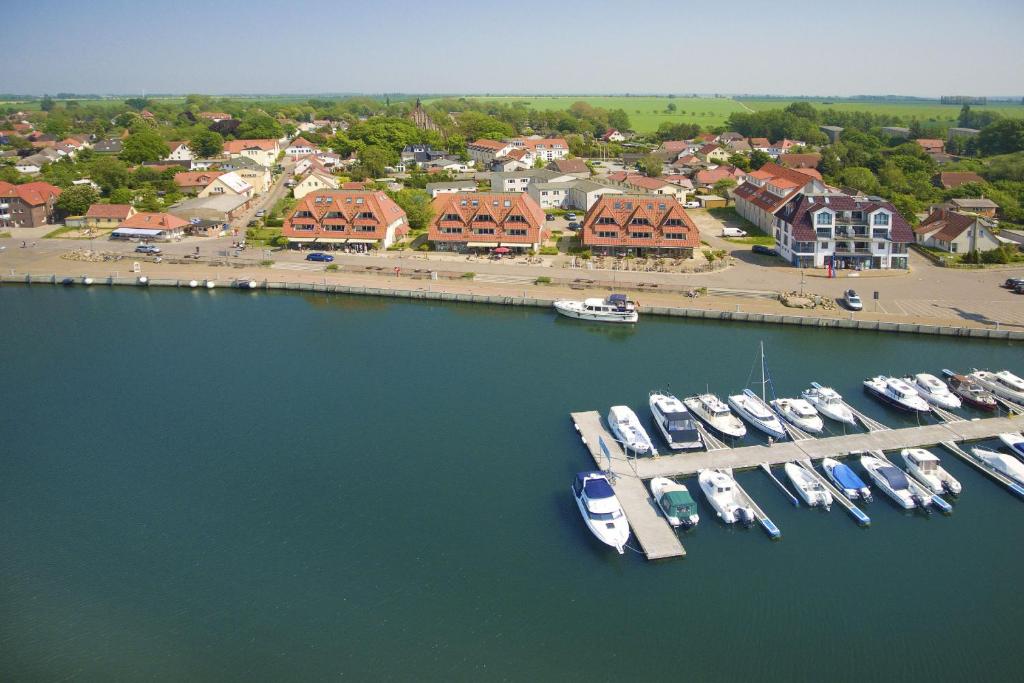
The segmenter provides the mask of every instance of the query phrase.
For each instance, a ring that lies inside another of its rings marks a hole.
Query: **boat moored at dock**
[[[927,402],[945,409],[961,408],[961,400],[949,390],[946,384],[932,374],[924,373],[917,373],[913,379],[913,386],[921,397]],[[910,383],[910,378],[904,378],[906,382]]]
[[[744,436],[747,430],[742,421],[732,413],[728,406],[716,396],[710,393],[706,393],[684,399],[684,403],[690,411],[719,433],[726,436],[737,438]]]
[[[916,413],[930,412],[930,406],[909,383],[901,379],[880,375],[864,380],[863,385],[868,393],[882,402],[902,411]]]
[[[962,401],[973,408],[987,412],[994,412],[998,405],[992,394],[973,378],[969,376],[955,373],[948,369],[943,369],[943,373],[946,377],[947,383],[952,393],[959,397]]]
[[[959,495],[962,489],[960,482],[941,466],[939,458],[927,450],[919,448],[901,449],[901,456],[910,474],[926,485],[933,494],[941,494],[947,492],[953,495]]]
[[[1020,484],[1024,484],[1024,463],[1012,456],[999,452],[977,447],[971,449],[972,454],[986,465],[995,471],[1015,481]]]
[[[727,524],[739,522],[749,527],[756,519],[752,508],[742,504],[735,482],[732,477],[722,472],[711,470],[703,470],[698,473],[698,481],[702,491],[710,504],[715,510],[718,516]]]
[[[638,319],[638,312],[635,303],[622,294],[610,294],[607,299],[591,298],[580,300],[557,300],[552,303],[557,313],[570,318],[599,322],[626,323],[636,323]]]
[[[614,436],[630,450],[640,455],[652,454],[657,456],[657,452],[654,447],[649,436],[634,411],[628,407],[620,405],[611,407],[608,414],[607,421]]]
[[[650,408],[657,426],[669,447],[676,450],[704,448],[704,444],[696,420],[684,404],[673,395],[656,392],[651,394],[649,400]]]
[[[807,505],[812,507],[819,506],[829,509],[833,502],[832,496],[816,477],[799,464],[787,461],[784,466],[784,470],[791,482]]]
[[[605,474],[601,472],[592,471],[577,473],[572,486],[573,494],[585,523],[594,535],[602,542],[613,547],[622,555],[630,534],[629,526],[621,506]]]
[[[779,415],[796,427],[811,434],[821,434],[824,428],[823,422],[817,411],[810,402],[802,398],[779,398],[771,401],[771,405]]]
[[[871,490],[864,481],[847,465],[832,458],[823,458],[821,465],[827,476],[839,490],[850,500],[863,500],[869,503],[872,499]]]
[[[728,403],[738,415],[756,428],[777,440],[784,440],[787,434],[779,419],[764,400],[749,389],[745,389],[742,394],[728,396]]]
[[[1019,457],[1024,458],[1024,436],[1020,433],[1002,433],[998,435],[998,437],[1002,443],[1010,449],[1013,453]]]
[[[656,477],[651,480],[649,484],[656,502],[670,524],[674,527],[692,528],[699,523],[699,517],[695,503],[686,486],[664,477]]]
[[[913,491],[910,481],[905,472],[887,462],[870,455],[865,455],[860,458],[861,464],[878,487],[901,507],[908,510],[924,505],[925,501]]]
[[[856,425],[856,418],[844,401],[841,395],[832,388],[822,386],[816,382],[812,382],[812,388],[802,392],[802,397],[806,400],[821,414],[833,420],[851,425]]]
[[[983,387],[996,395],[1019,404],[1024,404],[1024,380],[1007,370],[992,372],[981,370],[975,370],[968,376],[974,379]]]

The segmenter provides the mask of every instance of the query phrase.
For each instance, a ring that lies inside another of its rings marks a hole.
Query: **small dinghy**
[[[826,475],[845,496],[851,500],[860,499],[870,503],[872,499],[871,490],[864,481],[847,465],[831,458],[823,458],[822,467]]]
[[[651,480],[649,484],[653,495],[659,507],[669,522],[674,527],[682,527],[688,529],[697,525],[699,521],[695,503],[686,486],[664,477],[656,477]]]
[[[784,465],[784,469],[788,477],[807,505],[812,507],[819,506],[829,509],[833,502],[832,496],[816,477],[799,464],[789,462]]]

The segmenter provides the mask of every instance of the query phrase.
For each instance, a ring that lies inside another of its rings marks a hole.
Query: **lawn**
[[[274,240],[281,235],[282,230],[279,228],[248,228],[246,232],[246,241],[250,247],[267,248],[275,246]]]
[[[753,99],[739,98],[742,104],[757,111],[783,108],[795,101],[806,101],[818,109],[833,109],[839,111],[864,111],[876,114],[884,114],[902,117],[906,122],[915,117],[921,121],[930,121],[940,123],[951,123],[957,120],[961,107],[953,104],[941,104],[937,101],[920,101],[893,102],[869,100],[829,99],[793,100],[781,99]],[[1024,117],[1024,105],[1007,103],[998,103],[987,105],[972,105],[972,110],[981,111],[997,111],[1007,116]]]
[[[721,221],[728,227],[738,227],[748,233],[746,237],[738,238],[722,237],[727,241],[739,244],[761,245],[771,247],[775,246],[775,238],[763,232],[755,225],[738,214],[734,207],[721,207],[707,210],[709,214]]]

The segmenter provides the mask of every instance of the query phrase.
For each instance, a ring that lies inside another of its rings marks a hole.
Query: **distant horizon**
[[[409,98],[430,98],[557,97],[615,97],[711,98],[734,99],[738,98],[793,99],[834,99],[849,100],[872,99],[903,99],[937,101],[944,97],[977,97],[1000,101],[1022,101],[1024,94],[1008,94],[946,93],[938,95],[879,94],[863,93],[851,95],[829,94],[800,94],[740,92],[695,93],[643,91],[629,92],[525,92],[405,92],[397,91],[365,92],[323,91],[319,92],[255,91],[220,92],[206,92],[191,90],[178,92],[113,92],[101,93],[71,92],[5,93],[0,96],[12,99],[38,99],[48,96],[54,99],[110,99],[139,97],[156,98],[175,98],[193,95],[215,98],[290,97],[328,97],[332,98],[355,97],[384,98],[388,97]]]

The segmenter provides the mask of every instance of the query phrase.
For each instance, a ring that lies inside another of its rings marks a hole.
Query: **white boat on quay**
[[[743,505],[740,499],[735,482],[730,475],[714,470],[701,470],[698,474],[698,481],[702,491],[710,504],[715,510],[718,516],[727,524],[739,522],[749,526],[755,521],[754,511],[751,507]]]
[[[610,294],[607,299],[591,298],[580,300],[557,300],[552,303],[558,313],[566,317],[583,320],[599,322],[624,323],[636,323],[638,319],[638,314],[635,303],[622,294]]]
[[[684,399],[683,403],[691,412],[710,426],[714,430],[723,435],[735,438],[744,436],[747,430],[742,421],[732,413],[729,407],[715,395],[706,393]]]
[[[925,496],[920,495],[920,486],[915,490],[911,481],[905,472],[887,462],[870,455],[865,455],[860,458],[861,464],[878,487],[904,509],[910,510],[919,507],[923,507],[930,501],[925,491]]]
[[[658,455],[649,436],[634,411],[627,406],[611,406],[607,418],[607,420],[614,436],[630,450],[640,455]]]
[[[949,390],[948,386],[936,376],[926,373],[917,373],[911,382],[911,378],[905,378],[905,382],[912,383],[920,396],[927,402],[945,409],[961,408],[961,400]]]
[[[931,492],[935,494],[940,494],[947,492],[953,495],[959,495],[962,489],[960,482],[951,475],[941,466],[939,458],[927,450],[919,448],[910,448],[901,450],[901,456],[909,472],[918,479],[927,485]]]
[[[812,382],[812,388],[803,391],[801,396],[811,404],[821,414],[833,420],[855,426],[856,422],[855,416],[843,400],[842,396],[832,388],[822,386],[816,382]]]
[[[829,509],[833,502],[832,494],[820,483],[819,479],[797,463],[787,462],[784,466],[784,470],[799,494],[808,506],[812,507],[819,506]]]
[[[779,398],[769,401],[771,405],[781,417],[803,431],[813,434],[821,434],[824,428],[823,422],[817,411],[811,403],[802,398]]]
[[[980,370],[975,370],[967,376],[973,379],[979,384],[996,395],[1019,404],[1024,404],[1024,379],[1006,370],[995,372]]]

